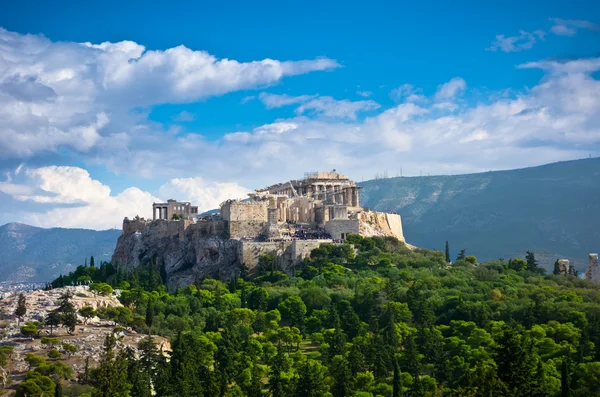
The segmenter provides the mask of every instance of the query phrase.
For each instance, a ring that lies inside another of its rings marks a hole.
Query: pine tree
[[[59,305],[56,310],[60,315],[60,320],[63,325],[63,327],[67,328],[68,333],[72,335],[74,333],[77,322],[77,317],[75,309],[71,301],[72,296],[68,290],[59,297]]]
[[[398,357],[394,357],[393,361],[394,361],[393,379],[392,390],[392,397],[399,397],[403,396],[403,389],[400,369],[398,361]]]
[[[113,333],[109,333],[106,337],[103,346],[103,350],[100,359],[99,367],[94,371],[92,384],[95,388],[92,397],[129,397],[129,391],[131,387],[127,380],[128,370],[127,359],[125,353],[121,350],[117,349],[116,344],[116,339]]]
[[[299,375],[294,396],[297,397],[322,397],[327,391],[325,380],[325,368],[319,361],[308,359],[306,361],[299,370]]]
[[[26,303],[26,299],[23,293],[20,293],[18,297],[18,301],[17,306],[15,310],[15,314],[18,318],[18,322],[20,325],[20,322],[27,311]]]
[[[61,322],[61,315],[56,311],[52,311],[50,312],[49,312],[45,320],[45,324],[50,328],[50,334],[52,337],[53,333],[53,329],[58,326]]]
[[[461,249],[456,259],[456,261],[463,260],[465,260],[466,256],[466,251],[465,249]]]
[[[448,241],[446,241],[445,250],[445,259],[447,263],[449,263],[451,262],[450,258],[450,254],[449,245]]]

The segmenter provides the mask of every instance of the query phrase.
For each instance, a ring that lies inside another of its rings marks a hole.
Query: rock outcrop
[[[240,268],[240,263],[238,257],[238,247],[239,241],[225,238],[224,232],[218,222],[200,222],[191,224],[181,221],[172,221],[160,220],[152,221],[134,220],[124,222],[123,233],[119,238],[112,259],[112,263],[125,269],[130,270],[142,265],[151,264],[157,267],[165,279],[170,290],[189,285],[207,276],[225,279],[231,278]]]

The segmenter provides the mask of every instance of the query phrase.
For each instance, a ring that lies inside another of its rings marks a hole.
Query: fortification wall
[[[267,211],[267,207],[266,203],[260,202],[256,203],[232,202],[229,207],[229,212],[228,219],[230,222],[241,221],[266,222],[268,217]]]
[[[341,240],[345,239],[348,234],[359,234],[359,219],[334,219],[329,221],[325,225],[325,229],[331,236],[335,240]]]

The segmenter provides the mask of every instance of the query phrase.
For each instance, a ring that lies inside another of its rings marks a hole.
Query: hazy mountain
[[[109,261],[115,247],[117,239],[121,232],[120,230],[93,231],[95,230],[57,228],[45,229],[18,223],[11,223],[0,226],[0,281],[47,281],[61,273],[66,273],[78,265],[82,264],[93,255],[98,265],[103,260]]]
[[[463,175],[416,177],[400,177],[367,181],[362,183],[361,195],[362,205],[380,211],[395,211],[402,215],[405,237],[409,243],[428,248],[443,250],[447,239],[450,243],[452,260],[460,249],[465,248],[468,254],[477,256],[479,260],[523,256],[526,250],[532,250],[543,259],[542,265],[549,268],[557,257],[567,258],[581,270],[587,267],[587,253],[600,251],[600,158],[555,163],[531,168]]]

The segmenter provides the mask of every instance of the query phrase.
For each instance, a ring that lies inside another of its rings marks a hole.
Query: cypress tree
[[[446,241],[445,250],[445,258],[447,263],[449,263],[451,262],[450,257],[449,245],[448,241]]]
[[[285,370],[285,356],[279,345],[277,354],[274,358],[274,360],[271,366],[268,381],[268,387],[271,393],[272,397],[284,397],[285,395],[284,381],[280,373]]]
[[[392,397],[399,397],[403,396],[403,389],[401,377],[400,369],[398,361],[398,357],[394,357],[393,361],[394,361],[393,379],[392,390]]]
[[[90,262],[90,267],[93,268],[95,267],[94,257],[92,256],[91,255]]]
[[[565,357],[562,362],[561,369],[561,397],[570,397],[571,395],[570,384],[570,379],[568,367],[567,358]]]
[[[15,310],[15,314],[18,318],[19,319],[18,324],[22,319],[22,317],[26,314],[27,310],[26,303],[26,299],[23,293],[20,293],[18,297],[18,301],[17,306]]]
[[[535,257],[535,256],[534,252],[528,251],[526,253],[527,270],[530,271],[535,271],[538,267],[538,263]]]

